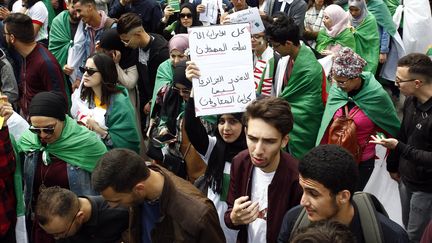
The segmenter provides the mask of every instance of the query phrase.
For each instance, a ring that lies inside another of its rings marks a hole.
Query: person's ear
[[[418,79],[417,79],[414,81],[416,88],[420,88],[422,83],[423,83],[423,81]]]
[[[281,148],[285,148],[287,145],[289,141],[289,139],[290,139],[288,134],[286,135],[282,138]]]
[[[340,205],[347,205],[345,204],[350,203],[351,194],[349,190],[343,190],[339,192],[336,197],[337,201]]]

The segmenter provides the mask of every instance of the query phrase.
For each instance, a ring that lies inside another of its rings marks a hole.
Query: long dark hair
[[[333,0],[324,0],[323,5],[324,6],[328,6],[332,4],[333,4]],[[309,10],[315,3],[315,0],[309,0],[308,3],[307,9]]]
[[[198,13],[197,15],[196,8],[191,3],[185,2],[187,3],[183,3],[180,8],[180,12],[185,8],[188,8],[190,11],[192,15],[192,26],[200,26],[203,24],[199,21],[198,17]],[[183,26],[182,26],[180,17],[180,13],[179,12],[178,23],[175,28],[174,31],[176,34],[183,33],[187,33],[187,28]]]
[[[110,104],[110,99],[112,95],[121,92],[117,89],[116,85],[118,81],[118,75],[115,63],[114,63],[113,59],[104,53],[94,53],[88,58],[93,60],[98,71],[100,72],[102,80],[101,82],[102,84],[101,88],[102,92],[102,97],[100,97],[101,105],[106,104],[108,107]],[[82,100],[86,100],[91,101],[93,100],[94,93],[92,89],[84,86],[82,86],[81,97]]]

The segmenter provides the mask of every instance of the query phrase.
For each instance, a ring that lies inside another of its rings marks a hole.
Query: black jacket
[[[432,98],[423,104],[419,103],[415,97],[408,97],[405,102],[403,110],[404,117],[402,122],[400,131],[398,137],[399,142],[395,149],[391,151],[387,161],[387,170],[390,172],[399,172],[403,181],[411,190],[432,193]]]

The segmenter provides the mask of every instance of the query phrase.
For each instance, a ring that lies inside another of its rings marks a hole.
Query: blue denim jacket
[[[33,193],[33,185],[35,173],[37,166],[40,151],[34,151],[25,153],[24,165],[23,169],[24,191],[24,199],[26,207],[26,214],[30,213],[31,208],[31,204]],[[78,195],[98,195],[92,188],[91,183],[91,173],[88,172],[70,164],[67,164],[67,172],[69,185],[69,189]]]

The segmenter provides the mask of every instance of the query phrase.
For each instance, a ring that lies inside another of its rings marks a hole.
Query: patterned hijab
[[[348,47],[342,47],[339,51],[334,58],[333,63],[332,70],[332,74],[342,77],[353,78],[359,77],[363,70],[363,69],[367,64],[367,62],[350,48]]]

